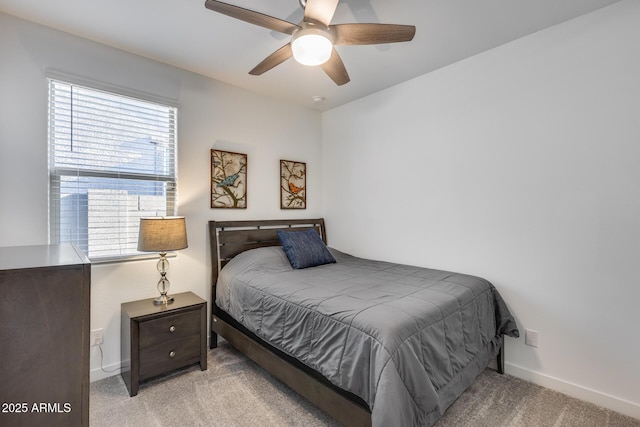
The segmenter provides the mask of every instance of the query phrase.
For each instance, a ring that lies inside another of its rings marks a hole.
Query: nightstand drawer
[[[142,380],[200,361],[201,341],[200,333],[186,338],[185,338],[145,348],[140,350],[140,380]]]
[[[192,310],[192,311],[147,321],[140,323],[139,338],[139,348],[141,349],[164,343],[197,334],[199,337],[200,331],[200,314],[199,310]]]

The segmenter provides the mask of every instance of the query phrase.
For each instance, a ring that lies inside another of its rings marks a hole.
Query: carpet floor
[[[196,366],[142,384],[138,395],[130,398],[122,378],[118,375],[92,383],[90,387],[90,426],[121,427],[218,426],[222,427],[339,426],[333,419],[275,379],[225,342],[216,349],[208,352],[208,370],[203,372]],[[613,427],[640,427],[640,421],[541,387],[525,381],[487,369],[479,375],[475,382],[447,411],[436,427]]]

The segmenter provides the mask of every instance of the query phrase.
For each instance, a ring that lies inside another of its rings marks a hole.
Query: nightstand
[[[202,371],[207,369],[207,360],[206,345],[207,337],[206,320],[207,302],[191,292],[173,294],[174,302],[167,305],[153,305],[154,298],[125,303],[121,304],[121,344],[122,376],[131,397],[138,394],[140,382],[198,362]]]

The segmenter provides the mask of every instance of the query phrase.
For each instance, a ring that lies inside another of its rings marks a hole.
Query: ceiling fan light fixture
[[[248,72],[252,75],[261,75],[292,57],[301,64],[313,66],[321,65],[322,71],[340,87],[350,81],[349,75],[339,54],[332,45],[369,45],[412,41],[415,34],[415,26],[390,24],[364,23],[330,24],[340,0],[298,0],[305,11],[302,21],[297,24],[238,6],[215,0],[205,0],[205,8],[245,22],[291,36],[290,42],[278,49]]]
[[[320,29],[307,28],[299,31],[293,35],[291,45],[293,56],[296,61],[304,65],[314,66],[323,64],[328,61],[331,56],[333,48],[333,43],[325,32]]]

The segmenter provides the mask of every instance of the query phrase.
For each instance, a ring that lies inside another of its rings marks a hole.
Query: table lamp
[[[159,252],[160,258],[157,264],[157,269],[160,273],[161,277],[156,286],[161,295],[153,301],[157,305],[168,304],[173,302],[173,297],[167,295],[171,284],[165,275],[169,269],[169,263],[165,256],[167,252],[183,249],[188,247],[186,231],[185,217],[149,217],[140,219],[140,223],[138,245],[138,251],[147,252]]]

